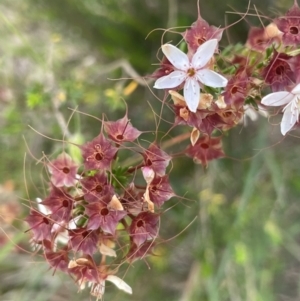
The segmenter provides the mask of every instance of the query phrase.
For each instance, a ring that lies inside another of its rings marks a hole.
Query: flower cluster
[[[82,157],[82,164],[78,166],[75,162],[67,153],[63,152],[54,160],[47,163],[47,168],[51,176],[48,195],[42,200],[38,199],[36,206],[32,206],[30,213],[26,220],[29,225],[33,243],[43,251],[46,260],[53,269],[62,271],[72,276],[81,290],[88,284],[91,288],[91,294],[99,298],[103,296],[106,280],[112,282],[120,289],[131,294],[131,289],[122,279],[115,275],[118,271],[117,259],[121,263],[125,261],[131,262],[143,258],[152,252],[158,235],[160,215],[159,208],[174,195],[166,171],[171,158],[154,142],[147,149],[137,148],[136,140],[142,133],[134,128],[126,116],[120,120],[105,122],[104,127],[106,134],[101,133],[91,141],[80,146]],[[129,168],[120,168],[117,160],[119,153],[126,149],[131,150],[140,156],[140,163]],[[137,185],[138,178],[143,179],[145,185]],[[115,268],[110,267],[113,258]],[[96,262],[100,254],[102,260]]]
[[[192,128],[191,133],[191,145],[185,150],[185,154],[193,158],[194,162],[199,163],[206,167],[209,161],[225,156],[222,147],[221,137],[223,132],[235,127],[240,121],[244,114],[244,103],[250,88],[249,76],[251,71],[244,66],[237,66],[235,74],[230,77],[219,74],[218,60],[219,56],[219,49],[218,44],[222,36],[223,30],[210,25],[199,15],[198,20],[188,29],[182,35],[188,49],[187,55],[171,44],[163,44],[162,51],[164,55],[160,67],[153,75],[156,79],[154,86],[157,89],[164,89],[170,94],[173,101],[172,107],[174,114],[174,126],[181,125],[186,125]],[[183,89],[183,95],[179,93]]]
[[[186,125],[191,128],[191,144],[184,153],[206,167],[209,160],[224,157],[221,141],[223,133],[236,126],[249,114],[253,115],[255,111],[267,116],[267,106],[282,106],[283,117],[281,123],[281,134],[286,135],[298,123],[300,106],[298,102],[300,94],[300,52],[297,48],[300,44],[300,8],[295,0],[293,6],[284,16],[275,18],[272,22],[263,28],[251,27],[245,47],[235,48],[230,45],[221,51],[219,45],[224,29],[211,26],[199,15],[198,20],[182,34],[183,38],[183,43],[187,48],[187,54],[183,53],[180,49],[170,44],[164,44],[161,49],[164,55],[159,68],[153,75],[156,80],[153,88],[163,89],[170,94],[173,101],[174,125]],[[262,93],[267,92],[270,88],[272,93],[264,97]],[[205,141],[203,149],[201,141]]]
[[[275,18],[267,27],[249,35],[249,46],[267,56],[256,62],[263,66],[259,72],[263,85],[269,86],[272,92],[261,99],[261,104],[267,106],[277,106],[282,107],[283,117],[281,123],[281,134],[285,135],[292,130],[299,120],[299,106],[298,101],[300,94],[300,78],[299,74],[300,53],[298,48],[300,44],[300,9],[296,0],[293,5],[284,16]]]
[[[42,250],[45,258],[51,267],[71,275],[76,281],[81,290],[89,283],[92,295],[102,298],[106,280],[112,282],[121,290],[131,294],[131,288],[117,275],[119,266],[126,261],[131,262],[152,254],[159,234],[160,209],[166,201],[175,196],[169,181],[168,166],[172,157],[155,142],[149,144],[146,149],[140,146],[138,139],[142,132],[132,126],[126,114],[124,118],[116,121],[103,121],[103,128],[96,138],[79,146],[82,155],[80,164],[64,151],[56,159],[46,163],[50,178],[48,195],[33,205],[27,218],[34,245]],[[300,9],[296,1],[291,9],[282,17],[277,17],[269,24],[263,28],[250,27],[248,38],[244,47],[227,46],[224,50],[219,44],[225,29],[211,26],[199,15],[198,20],[188,29],[180,34],[183,38],[183,46],[187,48],[187,53],[168,43],[161,46],[163,56],[159,67],[153,74],[155,89],[165,90],[164,105],[169,98],[173,101],[169,105],[172,111],[174,121],[172,127],[184,126],[189,130],[190,143],[182,153],[207,168],[209,161],[225,156],[222,145],[223,134],[239,124],[247,116],[255,120],[257,111],[266,116],[266,106],[278,106],[282,109],[281,134],[285,135],[292,130],[299,121],[300,105],[300,52],[297,48],[300,44]],[[129,151],[141,159],[135,166],[123,166],[118,159],[122,151]],[[270,95],[262,96],[271,91]]]

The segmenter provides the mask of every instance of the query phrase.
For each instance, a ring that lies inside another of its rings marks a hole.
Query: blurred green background
[[[22,233],[27,229],[21,220],[27,213],[28,199],[45,196],[45,183],[41,176],[43,167],[35,163],[44,153],[50,156],[59,152],[63,144],[52,139],[66,139],[81,143],[90,140],[100,131],[101,123],[93,118],[76,112],[72,117],[70,123],[66,124],[74,109],[101,118],[105,114],[111,121],[125,115],[125,101],[129,108],[129,116],[135,126],[144,131],[155,131],[155,122],[148,101],[157,113],[161,106],[142,79],[135,90],[131,78],[151,74],[154,70],[163,31],[155,31],[148,35],[154,29],[181,26],[188,26],[197,19],[196,0],[0,0],[0,155],[0,213],[1,221],[0,244],[0,301],[38,301],[91,300],[88,292],[77,293],[77,288],[72,279],[57,272],[54,277],[40,256],[35,256],[28,243],[29,235]],[[208,170],[193,164],[189,158],[180,158],[174,162],[171,181],[176,193],[190,200],[175,198],[165,204],[165,208],[179,203],[162,215],[161,238],[167,241],[159,245],[155,252],[158,256],[147,258],[147,262],[136,262],[129,269],[124,280],[133,288],[133,296],[126,295],[111,286],[107,287],[104,300],[227,301],[247,301],[300,300],[300,201],[299,138],[288,137],[282,141],[278,127],[272,125],[264,118],[255,123],[249,122],[247,127],[240,125],[223,139],[228,158],[210,164]],[[214,26],[223,26],[239,19],[238,14],[224,13],[228,11],[244,13],[249,5],[247,0],[200,1],[202,17]],[[245,20],[227,31],[221,42],[221,47],[231,43],[245,43],[250,25],[260,25],[259,17],[249,16]],[[283,14],[293,1],[252,0],[250,13],[255,14],[254,5],[261,14],[273,17]],[[167,34],[164,41],[178,42],[179,36]],[[162,124],[161,129],[166,130],[169,126]],[[108,79],[127,78],[119,81]],[[180,129],[171,136],[181,133]]]

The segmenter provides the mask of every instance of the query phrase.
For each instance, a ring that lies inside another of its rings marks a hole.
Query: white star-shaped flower
[[[295,124],[299,121],[300,105],[299,101],[300,99],[300,83],[293,88],[292,92],[283,91],[272,93],[262,98],[261,103],[268,106],[278,106],[287,105],[283,109],[283,117],[281,123],[281,131],[282,135],[286,135],[286,133],[292,129]]]
[[[211,39],[200,45],[191,59],[184,53],[176,47],[170,44],[163,44],[162,49],[163,53],[175,68],[175,70],[168,75],[157,79],[154,85],[154,88],[159,89],[171,89],[181,85],[184,81],[184,98],[190,111],[195,112],[196,113],[200,98],[200,83],[214,88],[221,87],[225,87],[227,84],[227,79],[215,72],[209,69],[207,65],[213,56],[218,43],[217,39]]]

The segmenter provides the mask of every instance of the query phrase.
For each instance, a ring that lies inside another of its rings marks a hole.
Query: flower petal
[[[41,213],[45,215],[47,215],[51,213],[51,211],[46,207],[42,204],[41,205],[42,200],[40,198],[36,198],[36,202],[38,203],[38,208]]]
[[[210,87],[216,88],[220,87],[224,87],[227,85],[228,81],[226,78],[211,70],[207,69],[203,69],[196,72],[197,76],[197,77],[200,82]]]
[[[274,106],[278,106],[282,105],[287,104],[293,100],[294,96],[293,94],[286,91],[279,91],[281,92],[277,92],[271,93],[266,96],[262,98],[261,102],[263,105]]]
[[[185,106],[185,101],[183,96],[177,92],[173,90],[169,90],[169,94],[170,94],[173,101],[175,105],[184,106]]]
[[[124,291],[129,294],[132,294],[132,288],[127,284],[120,278],[114,275],[108,275],[106,279],[107,280],[111,282],[116,285],[119,289]]]
[[[77,223],[80,219],[80,218],[83,216],[79,215],[69,221],[68,228],[69,229],[76,229],[77,227]]]
[[[200,86],[196,79],[190,77],[186,79],[184,86],[184,98],[190,111],[192,112],[196,112],[200,99]]]
[[[159,89],[163,89],[174,88],[178,86],[185,80],[186,76],[186,75],[184,72],[180,71],[173,71],[173,72],[166,76],[160,77],[162,78],[157,79],[154,85],[154,88]]]
[[[296,94],[300,94],[300,84],[299,84],[295,86],[291,92],[291,93]]]
[[[283,117],[281,123],[281,131],[282,135],[286,135],[287,132],[291,130],[297,121],[298,120],[299,112],[296,106],[293,106],[293,102],[289,103],[284,109],[284,112]]]
[[[196,69],[198,69],[204,67],[209,61],[213,56],[218,43],[218,40],[216,39],[212,39],[207,41],[198,47],[198,48],[192,59],[192,66]]]
[[[164,54],[174,67],[175,67],[180,70],[186,71],[189,67],[190,64],[187,55],[179,49],[173,45],[169,44],[165,44],[162,46],[162,50]]]
[[[99,249],[99,250],[102,255],[104,255],[112,257],[117,257],[116,252],[112,249],[105,245],[106,244],[101,243]]]

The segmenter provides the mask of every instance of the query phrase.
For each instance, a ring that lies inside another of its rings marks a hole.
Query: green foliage
[[[111,179],[110,180],[112,184],[116,189],[121,188],[123,188],[127,186],[129,178],[128,177],[128,172],[127,174],[128,167],[117,166],[112,169]]]
[[[26,100],[27,106],[31,109],[36,109],[40,106],[48,102],[49,104],[50,100],[49,94],[46,93],[45,94],[43,85],[39,83],[33,83],[33,85],[29,87],[28,91],[26,93]]]

